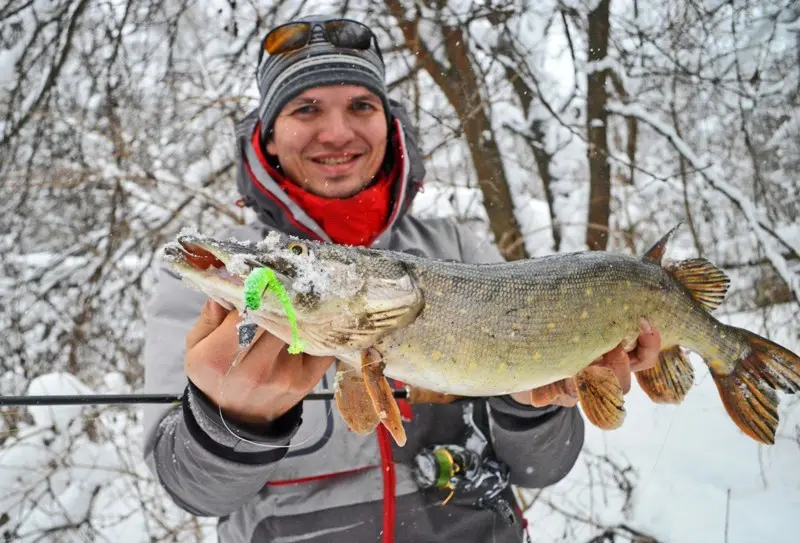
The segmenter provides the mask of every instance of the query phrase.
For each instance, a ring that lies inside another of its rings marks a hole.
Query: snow
[[[40,406],[30,408],[34,421],[32,425],[22,423],[16,436],[8,439],[0,451],[0,489],[0,511],[7,512],[12,522],[2,529],[13,529],[18,536],[14,541],[25,543],[42,540],[42,531],[73,527],[73,534],[77,536],[80,523],[90,521],[92,529],[89,539],[102,541],[113,540],[122,543],[145,543],[151,540],[148,531],[153,532],[151,515],[157,514],[165,521],[175,523],[176,535],[181,536],[180,518],[187,517],[174,506],[165,502],[158,485],[152,478],[142,458],[141,425],[124,412],[105,411],[92,416],[89,406],[62,406],[54,408]],[[31,383],[27,394],[90,394],[100,392],[91,389],[71,375],[62,373],[43,374]],[[83,432],[83,425],[91,421],[102,438],[94,441]],[[105,376],[106,387],[120,388],[120,375],[112,372]],[[212,541],[210,521],[201,521],[198,528],[208,536],[204,541]]]
[[[247,254],[234,254],[226,264],[226,269],[231,273],[245,278],[251,270],[251,266],[249,263],[253,259]]]
[[[481,193],[477,188],[458,186],[447,186],[440,184],[425,185],[424,191],[416,195],[413,205],[413,213],[420,216],[460,217],[467,220],[474,219],[485,219],[486,215]]]
[[[599,451],[603,447],[624,454],[642,473],[634,495],[633,522],[666,541],[696,542],[722,542],[727,493],[730,489],[731,505],[729,542],[772,541],[793,541],[792,530],[788,523],[800,502],[800,475],[792,467],[796,462],[798,443],[784,440],[772,449],[763,450],[740,432],[727,417],[711,379],[700,373],[700,382],[679,408],[656,407],[637,389],[625,399],[629,414],[620,433],[602,436],[596,429],[590,429],[587,445]],[[800,411],[787,412],[784,408],[782,415],[783,435],[800,422]]]
[[[190,186],[200,186],[204,185],[212,173],[212,167],[210,161],[204,157],[188,167],[185,175],[185,179]]]
[[[335,249],[282,234],[276,231],[270,231],[264,239],[255,244],[257,259],[264,267],[269,267],[269,262],[283,262],[292,267],[294,273],[290,276],[278,275],[290,283],[283,285],[294,295],[313,292],[323,300],[330,299],[348,299],[355,295],[364,285],[364,279],[358,272],[356,264],[349,262],[350,254],[338,259]],[[226,262],[226,271],[245,279],[253,268],[253,242],[228,239],[224,248],[224,253],[218,253],[221,260]],[[183,261],[177,257],[167,257],[163,260],[172,267],[175,273],[186,277],[190,285],[213,297],[218,288],[214,284],[201,282],[195,269],[190,274],[182,267]],[[218,241],[206,235],[197,233],[196,229],[189,227],[181,229],[179,237],[185,236],[198,243],[206,243],[211,251],[215,252],[214,247],[220,245]],[[292,241],[299,243],[305,250],[298,255],[287,247]],[[218,271],[213,269],[208,273],[215,275]],[[178,241],[174,241],[169,244],[174,245]]]
[[[28,388],[28,395],[84,394],[92,392],[72,375],[65,373],[55,373],[41,376],[33,380]],[[39,427],[54,427],[61,431],[66,430],[68,426],[81,412],[81,406],[32,406],[28,409]]]
[[[552,248],[554,243],[552,235],[552,224],[550,220],[548,203],[532,198],[519,207],[517,214],[520,218],[520,229],[524,233],[526,248],[531,257],[542,256],[552,253]]]
[[[23,50],[22,43],[16,47],[11,49],[0,50],[0,90],[5,86],[9,86],[16,81],[16,65]]]

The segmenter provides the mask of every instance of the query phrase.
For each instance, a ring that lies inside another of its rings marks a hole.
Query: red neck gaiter
[[[370,246],[386,227],[390,217],[391,195],[395,182],[400,174],[400,161],[395,160],[392,170],[388,173],[381,169],[371,185],[350,198],[325,198],[307,191],[291,181],[269,163],[264,156],[260,142],[260,130],[257,125],[251,141],[260,163],[268,173],[280,186],[294,202],[298,204],[323,230],[334,243],[361,246]],[[395,147],[390,145],[389,152],[394,152]]]

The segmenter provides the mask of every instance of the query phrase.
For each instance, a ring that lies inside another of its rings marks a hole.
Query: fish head
[[[245,308],[245,281],[253,270],[265,268],[273,271],[292,308],[302,335],[309,339],[312,354],[334,354],[341,351],[366,348],[387,332],[410,322],[422,307],[422,295],[401,261],[379,251],[306,240],[274,231],[260,242],[214,239],[185,229],[176,239],[164,247],[165,263],[190,285],[217,300],[221,300],[243,312]],[[288,335],[289,323],[284,304],[276,293],[265,289],[261,296],[259,308],[247,308],[247,315],[272,332],[284,337]]]

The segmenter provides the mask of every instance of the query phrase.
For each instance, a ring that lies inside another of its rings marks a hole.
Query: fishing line
[[[342,375],[344,375],[351,372],[355,372],[359,371],[360,368],[352,367],[352,366],[348,369],[339,370]],[[366,363],[359,367],[362,367],[376,365],[380,365],[383,361],[384,360],[377,360],[379,361],[371,362]]]
[[[652,479],[653,475],[666,447],[670,433],[676,417],[681,406],[678,407],[670,418],[670,421],[659,451],[657,455],[654,463],[647,478],[647,485]]]
[[[253,344],[257,330],[257,325],[249,320],[247,310],[257,311],[261,306],[263,295],[270,290],[279,300],[284,310],[292,328],[292,341],[288,348],[289,354],[301,354],[306,345],[299,337],[296,316],[290,299],[284,287],[272,269],[261,267],[254,267],[248,275],[244,282],[244,299],[245,309],[242,315],[242,322],[237,326],[238,332],[239,350],[220,383],[220,399],[218,410],[223,426],[234,437],[246,443],[259,447],[269,449],[290,449],[304,445],[313,439],[317,439],[325,431],[324,427],[319,433],[313,434],[301,442],[287,445],[273,445],[255,442],[235,434],[228,425],[222,412],[222,399],[224,395],[224,383],[234,368]],[[333,405],[332,401],[326,413],[326,419],[332,414]]]
[[[680,411],[684,408],[684,404],[682,403],[677,405],[670,419],[667,430],[666,430],[663,441],[658,454],[657,454],[656,459],[646,479],[643,480],[642,487],[640,492],[643,492],[645,488],[651,481],[661,457],[662,457],[672,428],[676,418]],[[706,379],[711,374],[706,372],[694,386],[699,387]]]
[[[243,442],[259,447],[267,449],[286,449],[290,450],[294,448],[299,447],[315,439],[318,439],[325,431],[324,427],[304,440],[298,443],[292,443],[288,445],[273,445],[252,441],[236,434],[228,425],[224,417],[222,407],[224,392],[224,385],[226,380],[234,368],[241,360],[243,356],[249,349],[250,345],[240,349],[223,377],[220,387],[220,401],[218,407],[218,412],[223,425],[230,435]],[[331,415],[333,407],[332,401],[326,412],[326,418]]]

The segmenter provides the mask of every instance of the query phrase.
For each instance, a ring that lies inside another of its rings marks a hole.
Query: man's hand
[[[228,312],[216,302],[209,300],[205,305],[198,320],[188,333],[186,339],[185,372],[192,382],[223,410],[223,414],[233,419],[252,424],[262,424],[280,417],[304,398],[314,387],[334,360],[334,357],[319,357],[306,354],[289,354],[286,343],[260,328],[249,348],[240,356],[236,366],[227,373],[239,353],[237,326],[241,315],[235,310]]]
[[[647,320],[642,322],[637,341],[630,352],[626,351],[622,343],[613,350],[596,360],[591,364],[608,367],[614,372],[619,382],[624,394],[629,393],[631,386],[631,373],[654,367],[658,362],[661,345],[661,339],[659,334]],[[549,405],[574,406],[579,402],[574,380],[570,378],[528,391],[519,392],[511,395],[514,400],[522,404],[533,405],[539,407]]]

